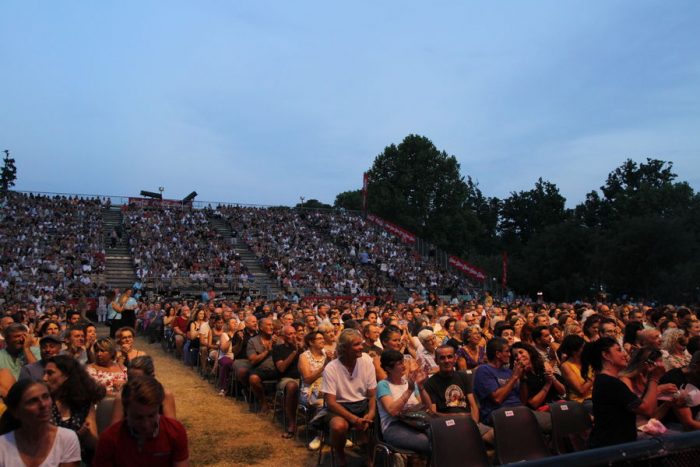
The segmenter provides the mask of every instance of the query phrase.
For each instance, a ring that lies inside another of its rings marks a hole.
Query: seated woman
[[[641,397],[646,393],[650,371],[657,365],[663,365],[662,356],[661,351],[651,347],[643,347],[634,351],[626,368],[619,372],[619,377],[636,396]],[[663,419],[670,409],[673,401],[664,401],[662,404],[658,405],[654,413],[649,416],[642,414],[637,414],[636,421],[636,426],[641,426],[647,423],[650,418]],[[668,383],[666,384],[658,384],[656,389],[657,395],[657,400],[661,396],[670,396],[678,390],[675,384]]]
[[[325,339],[323,334],[318,331],[312,331],[304,336],[304,342],[307,349],[299,357],[298,365],[301,378],[300,394],[299,399],[300,404],[310,409],[316,410],[323,405],[323,395],[321,392],[322,377],[323,371],[326,366],[331,360],[324,352]],[[316,436],[308,445],[309,449],[316,450],[320,448],[321,442],[320,436]]]
[[[593,411],[591,401],[593,384],[594,382],[593,375],[590,371],[585,380],[581,374],[581,358],[585,344],[585,340],[581,336],[572,334],[565,337],[558,351],[559,360],[562,362],[560,367],[562,375],[562,378],[568,389],[568,399],[584,404],[589,412]]]
[[[415,429],[400,421],[397,416],[404,412],[413,411],[427,408],[431,406],[431,400],[423,385],[427,378],[427,374],[420,368],[404,377],[406,369],[403,355],[395,350],[385,350],[380,357],[382,367],[387,374],[387,378],[379,382],[377,388],[378,407],[383,438],[390,444],[398,448],[407,449],[426,455],[430,454],[431,444],[426,433]]]
[[[535,411],[551,402],[563,399],[566,393],[566,388],[557,378],[550,364],[544,361],[537,350],[532,346],[523,342],[517,342],[511,348],[511,368],[516,360],[522,365],[524,371],[521,378],[520,391],[520,398],[523,403]]]
[[[52,404],[47,386],[30,379],[25,379],[13,385],[8,393],[5,402],[8,409],[0,419],[0,466],[47,466],[78,467],[81,461],[80,444],[75,431],[54,425],[51,417]]]
[[[153,361],[150,356],[140,356],[133,360],[128,370],[128,380],[141,376],[149,376],[155,378],[155,370]],[[171,391],[164,389],[165,396],[160,410],[160,414],[170,418],[176,419],[176,406],[174,394]],[[124,416],[121,392],[115,397],[110,425],[122,420]]]
[[[116,341],[119,347],[116,357],[116,362],[128,368],[130,361],[137,357],[146,355],[144,351],[137,350],[134,346],[135,333],[133,328],[127,327],[122,327],[116,331]]]
[[[486,362],[486,356],[485,347],[482,343],[483,339],[479,328],[475,326],[471,326],[464,330],[462,338],[463,344],[457,351],[457,369],[461,371],[467,370],[471,370]]]
[[[90,462],[97,440],[97,427],[95,409],[95,404],[105,397],[106,390],[91,378],[83,367],[74,358],[63,355],[59,355],[46,360],[44,379],[53,400],[52,413],[53,423],[57,426],[67,428],[76,432],[80,442],[83,461]]]
[[[101,338],[95,343],[96,361],[86,367],[88,374],[99,384],[105,388],[108,396],[113,397],[120,392],[122,387],[126,381],[126,367],[115,360],[117,353],[114,343],[110,338]]]
[[[637,441],[636,414],[652,417],[657,408],[657,393],[659,378],[666,372],[662,364],[650,365],[647,385],[641,398],[631,390],[619,377],[620,372],[627,367],[627,356],[614,338],[603,337],[591,342],[585,347],[582,359],[582,375],[587,375],[590,367],[596,374],[592,394],[594,425],[589,440],[589,445],[593,448]]]
[[[663,334],[661,348],[667,352],[663,357],[663,363],[667,371],[677,368],[686,367],[690,362],[691,356],[686,349],[688,341],[684,330],[676,328],[668,328]]]

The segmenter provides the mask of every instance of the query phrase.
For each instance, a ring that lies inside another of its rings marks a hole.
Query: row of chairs
[[[524,406],[503,408],[492,413],[495,433],[495,463],[502,465],[546,458],[551,456],[576,452],[586,448],[588,435],[592,426],[591,419],[582,404],[572,401],[564,401],[550,404],[549,408],[552,418],[552,441],[550,449],[531,410]],[[430,418],[432,444],[431,465],[437,467],[465,466],[486,467],[491,465],[477,425],[470,416],[442,416]],[[417,455],[415,453],[393,447],[383,439],[378,418],[375,422],[375,436],[374,459],[381,452],[385,467],[391,465],[390,460],[396,455]]]

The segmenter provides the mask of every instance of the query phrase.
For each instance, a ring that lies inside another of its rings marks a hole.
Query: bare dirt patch
[[[219,396],[213,386],[201,378],[196,371],[191,370],[162,350],[159,344],[148,345],[144,339],[138,339],[138,348],[143,350],[153,357],[157,376],[164,386],[174,393],[177,407],[177,417],[187,428],[188,433],[191,465],[196,466],[244,466],[248,465],[281,467],[285,466],[306,466],[315,465],[317,453],[309,452],[301,441],[282,439],[283,430],[279,423],[273,423],[270,416],[262,417],[250,412],[246,403],[236,401],[231,398]]]

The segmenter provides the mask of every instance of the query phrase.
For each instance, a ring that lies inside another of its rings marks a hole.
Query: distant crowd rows
[[[141,287],[163,290],[193,289],[242,290],[255,285],[254,278],[235,250],[235,246],[254,252],[260,264],[276,281],[286,298],[297,298],[305,295],[324,296],[391,296],[400,286],[409,291],[462,294],[467,294],[473,289],[462,274],[441,268],[417,254],[412,247],[358,215],[339,211],[317,212],[283,208],[257,208],[227,207],[199,210],[185,208],[125,206],[121,210],[121,223],[103,232],[102,210],[110,205],[108,200],[24,195],[14,193],[0,208],[0,304],[31,302],[38,307],[106,294],[105,261],[107,247],[127,246],[134,262],[134,270]],[[233,239],[215,228],[214,221],[230,226]]]

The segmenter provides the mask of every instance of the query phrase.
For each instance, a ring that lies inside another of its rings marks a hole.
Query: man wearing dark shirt
[[[276,345],[273,349],[273,360],[280,376],[280,380],[277,386],[278,391],[283,390],[285,395],[285,417],[287,421],[287,429],[284,435],[285,439],[293,437],[296,431],[296,409],[298,404],[299,394],[299,380],[300,376],[298,368],[298,362],[299,356],[302,350],[302,346],[297,339],[296,331],[293,326],[285,326],[282,331],[283,333],[283,343]]]
[[[493,438],[493,430],[485,425],[479,423],[479,411],[473,395],[471,383],[466,374],[455,371],[456,358],[454,348],[449,345],[442,345],[436,349],[436,357],[439,371],[431,376],[425,384],[425,388],[432,402],[431,410],[435,413],[442,414],[453,414],[458,413],[469,414],[478,425],[484,440],[491,442]]]

